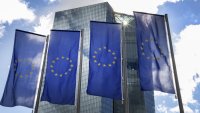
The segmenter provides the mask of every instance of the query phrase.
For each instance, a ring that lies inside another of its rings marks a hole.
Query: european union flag
[[[44,36],[28,32],[17,30],[16,29],[15,38],[14,47],[12,59],[9,73],[3,96],[0,104],[4,106],[11,107],[20,105],[21,106],[25,106],[31,108],[33,108],[38,78],[39,73],[40,71],[40,67],[42,60],[43,51],[46,38],[46,36]]]
[[[156,15],[140,13],[134,13],[136,22],[136,33],[137,43],[139,68],[138,73],[139,71],[140,82],[142,90],[147,91],[157,90],[160,91],[170,93],[175,93],[173,85],[172,75],[171,66],[167,41],[167,36],[165,24],[165,20],[163,15]]]
[[[44,87],[43,92],[41,99],[43,101],[47,101],[54,104],[68,104],[72,105],[75,103],[75,99],[76,79],[77,63],[78,55],[79,43],[80,35],[80,31],[57,30],[52,30],[51,32],[49,46],[47,61],[46,74]]]
[[[120,100],[122,99],[121,75],[121,51],[120,47],[121,43],[121,24],[115,23],[96,22],[92,21],[91,23],[90,21],[90,45],[89,66],[89,75],[87,91],[88,94],[93,95],[99,96]]]

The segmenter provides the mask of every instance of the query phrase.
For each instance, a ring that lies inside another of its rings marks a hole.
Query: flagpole
[[[127,64],[127,55],[126,57],[127,53],[126,46],[125,39],[126,41],[125,30],[124,24],[122,21],[122,44],[123,44],[122,48],[123,52],[122,50],[123,54],[122,52],[123,58],[123,66],[122,64],[123,68],[123,72],[124,84],[124,96],[125,98],[124,99],[125,103],[124,101],[125,105],[125,113],[129,113],[129,106],[128,93],[127,78],[127,72],[126,74],[127,70],[126,72],[127,68],[126,70]]]
[[[79,70],[78,83],[77,98],[77,102],[76,106],[77,104],[77,109],[76,113],[80,113],[80,105],[81,91],[81,83],[82,69],[82,62],[83,52],[82,54],[83,48],[83,35],[84,31],[82,28],[80,36],[81,41],[80,48],[80,57]]]
[[[48,46],[49,36],[47,36],[45,46],[45,50],[43,56],[43,63],[41,64],[42,70],[41,68],[40,76],[38,78],[38,83],[37,87],[38,91],[37,89],[35,99],[34,107],[32,113],[38,113],[39,104],[40,100],[41,90],[43,80],[43,76],[45,71],[45,65],[46,67],[45,63],[46,64],[47,50]]]
[[[172,42],[170,30],[169,25],[168,16],[166,13],[165,16],[167,26],[167,30],[169,39],[169,43],[170,47],[169,45],[171,54],[173,69],[174,73],[174,77],[176,89],[177,97],[178,97],[178,101],[179,105],[180,113],[184,113],[184,110],[182,100],[180,89],[179,84],[177,72],[175,61],[174,55]]]

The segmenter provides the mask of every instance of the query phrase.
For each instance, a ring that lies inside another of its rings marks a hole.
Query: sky
[[[200,0],[122,0],[56,0],[1,0],[0,3],[0,99],[2,95],[7,78],[12,54],[14,37],[15,29],[19,29],[27,31],[34,32],[45,35],[49,34],[49,31],[52,27],[53,20],[55,11],[59,11],[79,7],[107,1],[113,7],[114,11],[123,13],[132,14],[132,11],[138,11],[150,13],[161,14],[168,14],[169,21],[175,55],[175,57],[178,74],[182,97],[185,113],[200,113],[200,59],[199,61],[200,55],[200,15],[199,10],[200,4]],[[155,102],[156,106],[155,108],[157,113],[179,113],[179,109],[175,95],[169,94],[164,93],[156,91],[155,94]],[[0,113],[31,113],[32,109],[24,107],[19,106],[10,108],[6,107],[0,106]]]

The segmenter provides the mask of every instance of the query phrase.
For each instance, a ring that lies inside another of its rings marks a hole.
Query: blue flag
[[[54,104],[63,104],[61,105],[67,104],[74,105],[75,101],[76,78],[77,64],[78,55],[79,43],[80,35],[80,31],[76,31],[58,30],[52,30],[51,33],[49,45],[48,55],[47,60],[46,74],[44,87],[43,92],[41,99],[43,101],[47,101]]]
[[[122,99],[121,75],[121,48],[120,50],[121,41],[120,36],[121,38],[121,24],[115,23],[94,22],[90,22],[90,45],[89,66],[89,75],[87,91],[88,94],[93,95],[99,96],[120,100]]]
[[[167,35],[165,25],[165,20],[163,15],[156,15],[140,13],[134,13],[136,22],[136,31],[137,45],[138,53],[139,71],[138,69],[140,79],[141,89],[145,91],[149,91],[156,90],[169,93],[175,93],[175,91],[173,85],[172,73],[171,69],[170,56],[168,48],[167,39]]]
[[[16,30],[15,37],[14,47],[12,59],[9,73],[7,81],[1,102],[0,104],[4,106],[11,107],[20,105],[21,106],[25,106],[31,108],[33,108],[38,78],[38,77],[40,70],[40,66],[42,61],[42,57],[46,36],[44,36],[27,32],[18,30]]]

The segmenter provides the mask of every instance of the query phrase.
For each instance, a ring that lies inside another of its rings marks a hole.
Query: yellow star
[[[66,58],[66,60],[69,60],[69,58]]]
[[[94,60],[95,64],[97,61],[98,60]]]
[[[52,63],[55,63],[55,60],[52,60]]]
[[[111,52],[110,48],[108,51],[109,52]]]
[[[70,69],[69,67],[68,71],[72,71],[71,67]]]
[[[66,72],[63,74],[67,75],[69,73]]]
[[[52,73],[54,73],[54,70],[51,70]]]
[[[61,77],[64,75],[60,74],[60,78]]]
[[[71,63],[70,67],[74,67],[73,63],[72,65]]]
[[[143,51],[142,53],[143,57],[145,54]]]
[[[111,63],[115,64],[117,62],[114,61]]]
[[[114,57],[115,61],[117,58],[118,57]]]
[[[70,63],[72,63],[72,60],[70,60]]]
[[[98,66],[102,65],[100,64],[102,63],[98,63]]]
[[[62,56],[62,60],[63,59],[66,57]]]
[[[102,48],[106,49],[106,46],[105,46]]]
[[[99,48],[99,52],[100,51],[103,49]]]
[[[99,52],[95,51],[94,50],[94,54],[97,54]]]
[[[22,74],[21,76],[20,74],[20,78],[23,78]]]
[[[52,68],[55,66],[51,65],[49,66]]]
[[[112,55],[115,55],[117,53],[113,52]]]
[[[56,73],[53,75],[58,76],[58,74]]]
[[[113,65],[109,64],[107,65],[110,67]]]
[[[59,60],[59,57],[57,57],[56,60]]]
[[[93,58],[96,58],[96,56],[93,56]]]
[[[106,67],[106,64],[103,64],[103,67]]]

